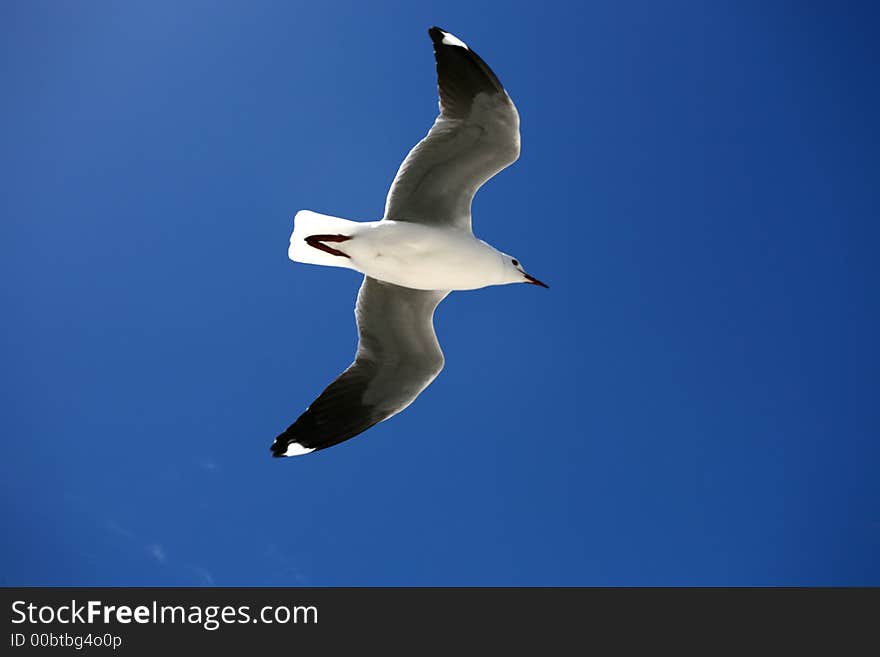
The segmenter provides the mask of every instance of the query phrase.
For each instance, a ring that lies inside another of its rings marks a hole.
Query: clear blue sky
[[[15,585],[661,585],[880,584],[878,217],[880,191],[876,9],[796,2],[446,2],[442,3],[22,2],[0,3],[1,302],[3,310],[0,584]],[[352,358],[356,342],[352,306],[360,280],[353,272],[293,264],[286,255],[292,216],[304,208],[351,218],[378,219],[398,163],[434,120],[437,108],[432,48],[425,30],[436,23],[463,38],[492,65],[520,108],[522,159],[485,186],[474,203],[476,234],[517,257],[552,289],[511,286],[450,295],[435,316],[447,369],[406,412],[337,447],[300,459],[271,459],[269,444]]]

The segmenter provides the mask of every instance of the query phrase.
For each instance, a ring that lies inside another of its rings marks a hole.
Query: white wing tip
[[[315,448],[308,448],[296,442],[291,442],[288,446],[284,454],[287,457],[304,455],[313,452]]]
[[[454,35],[450,33],[440,30],[443,35],[442,42],[445,45],[462,47],[469,51],[467,44],[462,41]]]

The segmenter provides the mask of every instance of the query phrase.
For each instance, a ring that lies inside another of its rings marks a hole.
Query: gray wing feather
[[[424,291],[401,287],[365,277],[358,296],[355,312],[359,331],[359,342],[355,361],[335,380],[323,392],[289,428],[277,437],[271,448],[274,456],[284,456],[292,442],[307,449],[323,449],[353,437],[406,408],[429,385],[442,369],[444,360],[433,326],[433,313],[448,291]]]
[[[471,229],[471,202],[476,192],[485,182],[518,159],[520,149],[519,117],[514,104],[492,71],[478,55],[468,48],[443,42],[446,33],[435,27],[428,30],[433,42],[437,66],[440,113],[427,136],[412,149],[401,165],[388,193],[384,218],[397,221],[409,221],[437,225],[451,225]]]

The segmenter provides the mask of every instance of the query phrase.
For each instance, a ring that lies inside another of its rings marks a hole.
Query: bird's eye
[[[512,264],[515,266],[519,266],[519,262],[515,259],[512,259]]]

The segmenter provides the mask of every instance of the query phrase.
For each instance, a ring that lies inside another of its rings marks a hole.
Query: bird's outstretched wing
[[[444,360],[433,326],[433,312],[448,292],[409,289],[365,277],[359,293],[355,310],[359,332],[359,342],[355,361],[335,380],[323,392],[293,424],[275,439],[271,449],[274,456],[294,456],[329,447],[351,438],[406,408],[429,385],[442,369]]]
[[[490,178],[516,160],[520,151],[519,117],[515,106],[498,79],[486,63],[462,41],[437,27],[428,30],[433,43],[437,68],[440,114],[425,138],[412,149],[401,165],[388,193],[384,218],[397,221],[408,221],[436,225],[451,225],[471,229],[471,202],[476,191]]]

